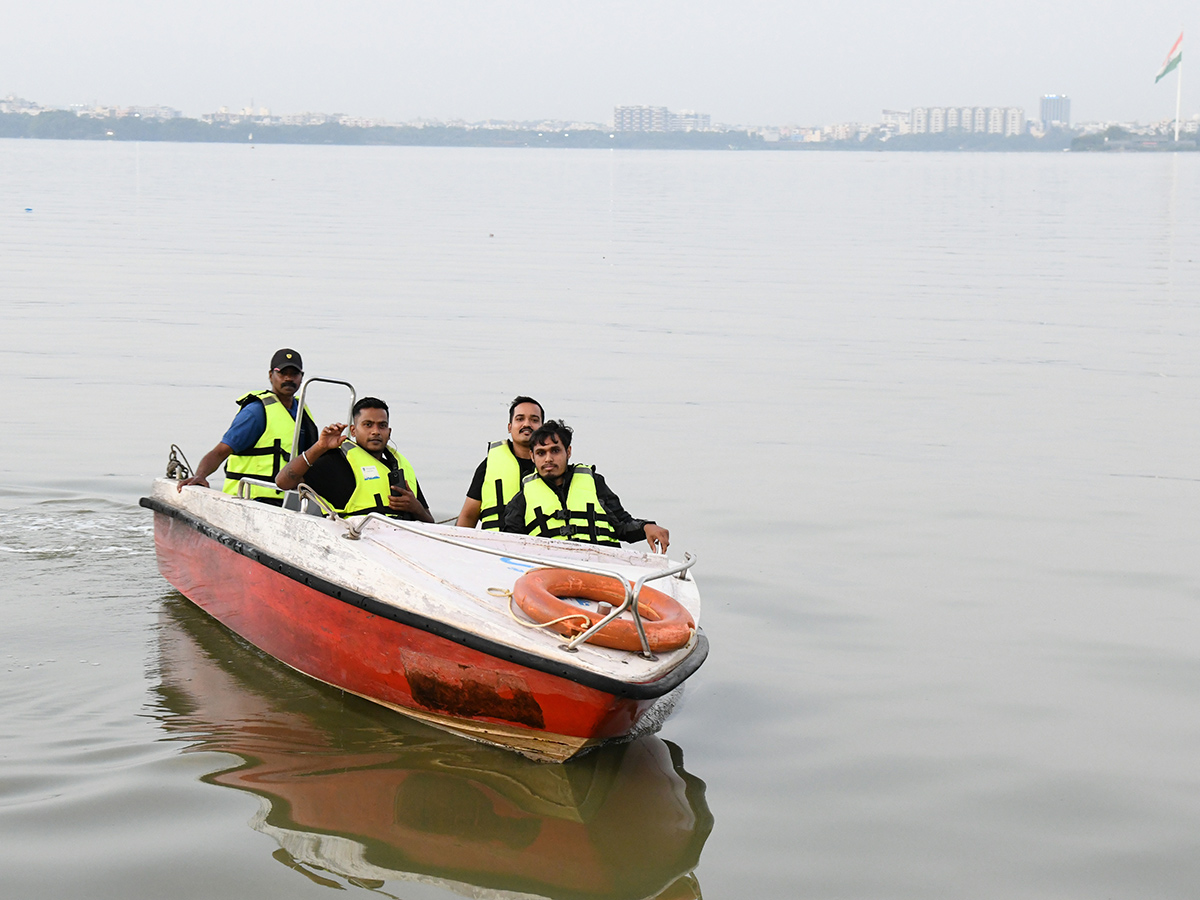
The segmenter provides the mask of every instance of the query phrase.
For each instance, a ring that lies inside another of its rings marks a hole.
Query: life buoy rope
[[[514,584],[512,598],[520,609],[536,623],[546,626],[567,637],[578,635],[602,620],[605,614],[568,603],[564,598],[579,598],[619,606],[625,599],[625,588],[611,577],[555,568],[539,568],[525,573]],[[643,585],[639,595],[638,608],[651,652],[664,652],[686,647],[696,629],[694,621],[686,609],[673,597]],[[636,652],[643,650],[633,619],[621,616],[611,621],[587,640],[595,645]]]
[[[545,622],[537,623],[518,617],[513,607],[514,594],[511,590],[502,588],[488,587],[488,593],[494,596],[506,597],[508,601],[507,608],[510,617],[518,624],[528,628],[535,629],[551,628],[561,622],[573,619],[583,619],[582,631],[591,626],[591,620],[583,613],[573,613]]]

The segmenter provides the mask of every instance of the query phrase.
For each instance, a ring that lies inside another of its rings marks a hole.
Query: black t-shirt
[[[486,455],[484,459],[479,465],[466,494],[467,498],[482,502],[482,487],[486,471],[487,461]],[[535,471],[533,460],[516,457],[519,467],[521,479]],[[510,450],[514,450],[511,440],[506,442]]]
[[[338,450],[327,452],[317,459],[304,476],[303,480],[322,497],[339,509],[344,508],[356,490],[356,480],[353,470],[344,453]],[[410,490],[414,490],[420,503],[428,510],[428,505],[418,481],[417,485],[408,485]],[[381,460],[390,471],[395,468],[395,459],[388,452],[386,460]],[[393,513],[397,518],[415,520],[411,513]]]

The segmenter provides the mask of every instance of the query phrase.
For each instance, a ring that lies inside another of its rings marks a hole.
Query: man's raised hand
[[[321,431],[317,444],[324,452],[338,449],[344,441],[342,433],[347,427],[345,423],[334,423],[324,427]]]
[[[645,537],[652,551],[661,553],[665,553],[669,545],[669,530],[652,522],[644,526]]]

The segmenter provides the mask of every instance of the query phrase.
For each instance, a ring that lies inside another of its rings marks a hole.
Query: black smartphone
[[[400,494],[402,488],[406,488],[407,486],[403,471],[398,468],[389,472],[390,493],[394,496]]]

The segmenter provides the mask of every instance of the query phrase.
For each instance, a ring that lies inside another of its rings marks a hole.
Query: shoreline
[[[801,152],[1196,152],[1196,139],[1173,141],[1111,129],[1100,134],[1078,135],[1057,131],[1040,138],[1028,134],[1010,137],[993,134],[964,134],[952,132],[894,136],[889,139],[807,142],[765,139],[762,134],[747,131],[623,132],[588,130],[566,132],[473,128],[458,126],[386,126],[364,127],[329,123],[318,125],[278,125],[210,123],[195,119],[88,118],[66,111],[47,111],[35,116],[22,113],[0,113],[0,138],[23,139],[202,143],[521,148]]]

